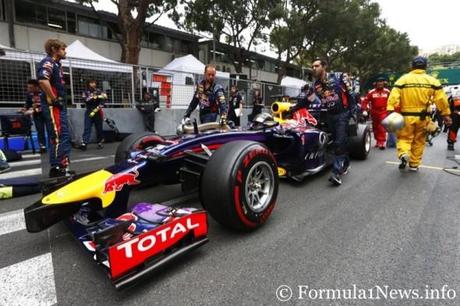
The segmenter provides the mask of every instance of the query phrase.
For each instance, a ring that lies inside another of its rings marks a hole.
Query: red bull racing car
[[[180,126],[179,136],[163,137],[150,133],[132,134],[118,146],[113,166],[87,174],[58,179],[44,189],[42,199],[24,210],[28,232],[38,232],[64,220],[74,235],[92,256],[106,271],[109,277],[118,289],[125,286],[181,255],[207,243],[207,212],[219,223],[231,229],[247,231],[253,230],[264,224],[272,213],[277,197],[279,177],[299,179],[318,172],[330,163],[330,136],[326,130],[319,128],[317,120],[306,111],[296,113],[290,119],[285,116],[287,106],[282,103],[275,103],[272,107],[275,118],[262,113],[248,129],[234,129],[214,123]],[[183,190],[198,190],[203,209],[170,207],[153,203],[141,203],[128,207],[129,193],[133,188],[155,184],[175,184],[181,183]],[[350,127],[351,140],[350,147],[351,156],[365,160],[370,149],[370,133],[366,126],[353,123]]]

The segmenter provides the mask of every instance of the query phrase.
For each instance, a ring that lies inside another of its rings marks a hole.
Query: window
[[[61,30],[67,30],[66,25],[66,20],[65,11],[63,11],[51,8],[48,8],[48,22],[47,24],[49,27]]]
[[[75,13],[69,12],[67,12],[67,31],[70,33],[76,33],[76,18]]]
[[[35,5],[34,8],[35,8],[34,13],[35,11],[35,23],[47,26],[48,23],[47,18],[47,11],[46,7]],[[29,20],[31,16],[29,14]],[[25,22],[31,22],[26,20]]]
[[[108,37],[108,30],[106,26],[103,26],[99,24],[96,20],[89,18],[81,16],[78,16],[78,32],[81,34],[87,35],[89,36],[103,38],[107,39]]]
[[[5,20],[5,18],[4,11],[5,13],[4,5],[4,1],[2,0],[0,0],[0,20]]]
[[[44,6],[37,4],[32,4],[28,2],[22,1],[15,1],[15,18],[16,22],[28,23],[37,24],[49,27],[55,29],[64,31],[75,32],[75,14],[71,13],[67,14],[69,21],[69,27],[67,27],[66,18],[66,11]]]
[[[163,43],[162,43],[160,48],[165,51],[172,52],[173,50],[173,41],[170,37],[164,36],[163,39]]]

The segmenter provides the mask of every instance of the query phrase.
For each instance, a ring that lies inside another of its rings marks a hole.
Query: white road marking
[[[37,305],[44,306],[53,305],[57,303],[56,289],[54,275],[51,252],[41,255],[0,269],[0,299],[0,305],[7,305],[11,306],[20,305]]]
[[[420,165],[419,168],[423,168],[435,170],[443,170],[445,169],[454,172],[459,172],[460,174],[460,169],[448,168],[440,167],[436,166]],[[387,161],[386,162],[388,164],[397,165],[401,164],[399,162]]]
[[[40,164],[41,162],[41,160],[39,159],[37,160],[24,160],[12,162],[9,162],[9,165],[12,167],[20,166],[24,166]]]
[[[38,153],[34,154],[21,154],[22,158],[25,159],[39,158],[40,160],[41,155]]]
[[[107,156],[99,156],[86,158],[74,160],[71,160],[71,163],[75,163],[89,161],[104,159],[110,158],[114,157],[114,155],[111,155]]]
[[[6,234],[26,229],[25,221],[24,216],[24,212],[21,208],[20,210],[11,211],[9,212],[0,214],[0,236]]]
[[[8,172],[0,174],[0,179],[18,178],[22,177],[38,175],[41,175],[42,171],[42,169],[40,168],[33,168],[35,169],[22,170],[18,171],[14,171],[10,170],[10,172]]]

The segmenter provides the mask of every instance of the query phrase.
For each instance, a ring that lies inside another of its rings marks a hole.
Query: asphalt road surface
[[[432,148],[427,146],[422,169],[418,173],[398,172],[394,148],[383,151],[373,149],[367,161],[353,161],[350,173],[344,178],[342,187],[332,187],[327,180],[329,170],[308,178],[303,183],[281,182],[276,208],[267,224],[255,232],[243,234],[230,231],[218,225],[210,218],[209,243],[133,287],[126,290],[116,291],[100,269],[71,236],[61,223],[37,235],[25,232],[22,209],[40,198],[36,195],[1,201],[0,207],[0,305],[186,305],[195,304],[218,305],[239,305],[282,304],[281,300],[289,300],[288,304],[379,304],[383,305],[422,304],[459,305],[460,285],[459,225],[460,215],[460,177],[442,170],[458,164],[449,158],[460,152],[446,152],[445,135],[440,135]],[[179,186],[162,186],[132,192],[131,203],[143,201],[158,202],[170,200],[192,206],[200,206],[195,195],[182,198]],[[116,144],[107,144],[103,151],[92,148],[85,152],[73,151],[74,169],[80,172],[111,165]],[[38,164],[30,161],[26,170],[30,170]],[[14,165],[11,173],[25,169]],[[29,156],[27,160],[38,160]]]

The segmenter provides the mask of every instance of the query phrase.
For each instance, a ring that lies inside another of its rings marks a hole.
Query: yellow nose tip
[[[278,172],[278,176],[283,177],[285,176],[287,171],[283,168],[279,167],[277,168]]]

